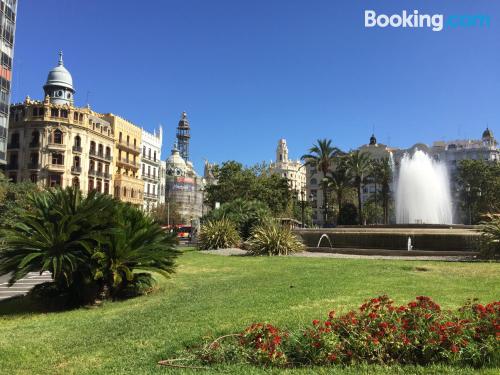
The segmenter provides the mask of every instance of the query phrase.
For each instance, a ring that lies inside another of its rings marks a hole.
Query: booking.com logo
[[[411,12],[404,10],[399,14],[394,14],[390,15],[384,14],[378,14],[373,10],[365,10],[364,16],[365,28],[370,28],[377,27],[384,28],[388,27],[397,28],[429,28],[433,31],[442,31],[445,27],[454,28],[490,27],[490,16],[482,14],[456,14],[446,16],[442,14],[420,14],[418,10]]]

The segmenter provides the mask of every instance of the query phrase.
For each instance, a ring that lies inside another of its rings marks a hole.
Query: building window
[[[130,136],[128,135],[127,135],[127,143],[126,141],[127,145],[131,142],[129,142],[130,140]]]
[[[126,187],[123,187],[123,196],[126,197],[127,197],[127,191]]]
[[[147,147],[143,146],[143,157],[146,157],[146,148]]]
[[[91,141],[90,144],[90,152],[91,154],[95,154],[96,152],[96,143],[93,141]]]
[[[73,166],[77,168],[80,168],[81,164],[81,161],[79,156],[75,156],[74,159],[74,161]]]
[[[99,156],[104,156],[104,149],[102,144],[99,144],[98,147],[98,152]]]
[[[151,159],[151,149],[148,149],[148,158]]]
[[[35,168],[38,166],[39,154],[37,153],[31,153],[30,156],[30,167]]]
[[[120,193],[120,188],[119,186],[115,186],[114,192],[114,196],[117,197],[119,197]]]
[[[81,140],[80,136],[76,136],[74,139],[74,145],[76,148],[80,148],[81,146]]]
[[[134,189],[131,189],[131,198],[134,198]]]
[[[106,158],[110,159],[111,157],[111,151],[110,147],[106,147]]]
[[[61,117],[66,118],[68,118],[68,111],[63,109],[62,111],[61,109]]]
[[[59,153],[52,153],[52,164],[57,165],[63,165],[64,163],[64,159],[63,154]]]
[[[51,174],[53,175],[49,175],[49,186],[52,187],[61,186],[61,177],[63,177],[59,174]]]
[[[32,147],[38,147],[39,145],[40,139],[40,135],[39,131],[33,131],[32,134],[32,138],[29,146]]]
[[[78,177],[74,177],[72,180],[72,186],[76,188],[79,188],[80,186],[79,178]]]
[[[33,183],[37,183],[38,179],[38,177],[36,173],[32,174],[30,176],[30,181]]]
[[[53,132],[53,143],[56,144],[63,144],[63,134],[61,130],[57,129]]]
[[[98,179],[97,178],[96,187],[97,191],[100,192],[102,191],[102,180]]]
[[[102,167],[102,163],[100,161],[97,165],[97,171],[100,173],[102,173],[103,169]]]
[[[90,178],[88,182],[88,188],[89,192],[93,190],[94,190],[94,179],[92,178]]]
[[[109,194],[109,182],[104,182],[104,189],[103,193],[105,194]]]
[[[119,132],[119,142],[122,142],[122,132]]]
[[[156,152],[155,150],[154,155],[153,157],[155,162],[156,162]]]
[[[89,172],[94,172],[95,168],[95,163],[92,159],[89,163]]]

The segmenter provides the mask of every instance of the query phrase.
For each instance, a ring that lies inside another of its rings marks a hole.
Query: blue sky
[[[42,87],[48,71],[57,64],[58,50],[64,50],[65,64],[73,75],[77,106],[86,104],[87,94],[92,108],[97,111],[117,113],[150,131],[160,123],[164,126],[163,159],[169,154],[180,113],[187,110],[192,129],[191,158],[200,172],[204,158],[218,162],[233,159],[249,164],[274,158],[277,142],[282,136],[288,140],[291,157],[299,157],[319,138],[330,138],[342,149],[351,149],[367,142],[374,128],[379,142],[404,147],[420,142],[429,143],[437,139],[479,138],[487,123],[496,135],[500,135],[500,2],[485,0],[416,1],[304,0],[148,0],[97,1],[24,0],[19,2],[14,65],[13,102],[22,101],[26,95],[42,99]],[[439,32],[423,29],[365,29],[364,9],[390,14],[417,9],[422,13],[465,14],[489,14],[490,28],[449,29]]]

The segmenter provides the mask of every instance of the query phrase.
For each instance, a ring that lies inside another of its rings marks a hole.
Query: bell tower
[[[189,161],[189,150],[190,130],[189,121],[188,121],[186,112],[183,112],[180,120],[178,124],[176,137],[177,137],[178,148],[181,156],[185,161]]]
[[[278,143],[278,145],[276,153],[276,162],[279,163],[287,163],[288,161],[288,150],[287,146],[286,141],[285,139],[280,139]]]

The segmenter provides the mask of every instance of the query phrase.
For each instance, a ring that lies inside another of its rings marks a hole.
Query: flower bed
[[[366,302],[357,310],[338,316],[332,310],[325,320],[313,320],[309,327],[295,332],[287,332],[267,323],[255,323],[248,327],[241,333],[224,336],[194,351],[196,361],[206,364],[226,362],[244,362],[256,365],[290,367],[320,365],[346,365],[358,363],[400,364],[426,365],[435,362],[473,366],[498,365],[500,355],[499,351],[500,335],[500,301],[483,305],[471,300],[456,311],[442,310],[439,305],[427,297],[421,296],[405,305],[396,306],[388,296],[381,296]]]

